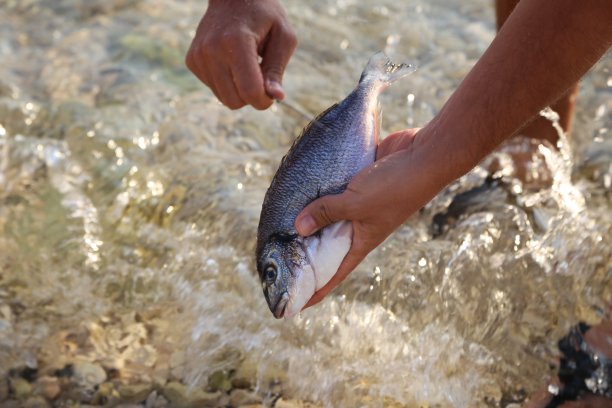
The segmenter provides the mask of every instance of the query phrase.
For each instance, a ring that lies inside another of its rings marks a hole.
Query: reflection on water
[[[612,75],[609,55],[583,81],[573,139],[566,155],[541,147],[535,175],[553,172],[552,187],[530,191],[509,177],[485,205],[473,207],[436,239],[431,238],[431,220],[459,193],[481,185],[486,175],[480,167],[450,186],[371,255],[333,296],[289,322],[271,318],[254,273],[253,255],[256,225],[263,196],[279,161],[305,120],[280,104],[267,112],[225,110],[183,67],[182,60],[203,7],[198,1],[101,0],[9,1],[0,6],[0,360],[0,377],[11,367],[59,368],[78,357],[120,371],[124,381],[163,383],[169,379],[204,386],[213,373],[243,371],[255,379],[257,391],[270,402],[277,394],[333,406],[386,406],[392,403],[467,406],[495,406],[519,399],[542,383],[557,338],[579,319],[596,322],[610,299],[610,190],[612,149],[609,142]],[[486,47],[494,33],[493,10],[487,0],[463,2],[321,1],[311,4],[290,0],[285,3],[302,41],[288,69],[285,86],[293,105],[314,114],[345,95],[354,85],[367,58],[379,48],[418,64],[419,71],[383,95],[385,131],[426,123],[439,108]]]

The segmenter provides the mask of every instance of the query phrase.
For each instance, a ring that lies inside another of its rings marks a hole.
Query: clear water
[[[253,254],[257,222],[263,195],[280,159],[306,121],[282,105],[265,112],[227,110],[183,68],[183,56],[204,7],[199,0],[3,0],[0,6],[0,302],[0,372],[19,365],[58,367],[77,356],[119,369],[128,381],[156,381],[174,377],[200,387],[214,371],[252,366],[262,396],[277,393],[330,406],[387,406],[392,403],[434,406],[501,406],[539,387],[545,379],[557,339],[579,318],[596,323],[612,298],[610,248],[611,120],[612,61],[609,54],[586,76],[581,89],[574,134],[565,156],[541,148],[544,163],[534,169],[536,176],[553,169],[553,186],[536,192],[520,192],[461,218],[455,226],[436,240],[430,237],[431,218],[459,192],[481,184],[485,174],[478,168],[448,188],[373,253],[335,294],[291,321],[275,321],[268,310],[254,273]],[[495,35],[491,1],[285,1],[301,42],[286,74],[285,87],[291,103],[314,115],[351,91],[368,56],[380,49],[419,65],[419,70],[383,95],[385,132],[424,124],[438,110]]]

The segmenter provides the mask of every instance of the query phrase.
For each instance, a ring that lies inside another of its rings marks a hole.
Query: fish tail
[[[381,81],[387,85],[392,83],[401,78],[415,71],[416,67],[410,64],[395,64],[382,52],[378,52],[371,57],[363,71],[359,82]]]

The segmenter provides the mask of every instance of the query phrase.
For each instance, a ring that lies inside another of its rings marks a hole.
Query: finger
[[[212,80],[216,89],[216,94],[223,104],[232,109],[238,109],[242,107],[246,104],[240,97],[237,91],[230,71],[227,66],[223,65],[219,66],[214,64],[211,68]]]
[[[231,65],[233,79],[239,96],[245,102],[260,110],[266,109],[271,105],[273,101],[266,93],[261,69],[258,62],[256,42],[252,41],[244,42],[240,43],[232,53]]]
[[[317,199],[304,208],[296,218],[295,227],[298,232],[301,236],[308,236],[328,225],[346,218],[344,211],[345,207],[344,202],[346,198],[344,194],[339,194],[335,195],[328,195]]]
[[[220,96],[211,78],[211,76],[206,67],[206,65],[203,61],[203,57],[199,55],[197,50],[191,48],[186,57],[186,65],[195,76],[203,83],[210,88],[216,97],[220,100]]]
[[[414,129],[409,129],[393,133],[384,138],[377,147],[376,160],[378,160],[392,153],[409,148],[412,144],[420,128],[416,128]]]
[[[338,270],[338,271],[326,285],[315,293],[305,306],[304,309],[314,305],[318,303],[342,282],[363,260],[369,251],[360,248],[357,244],[357,249],[351,248],[343,260]],[[357,242],[356,238],[353,242]]]
[[[202,82],[206,85],[210,87],[212,84],[209,76],[205,68],[201,63],[203,56],[200,55],[199,50],[192,45],[188,52],[186,56],[185,63],[189,70]]]
[[[266,92],[271,98],[280,100],[284,99],[284,92],[282,88],[282,79],[286,66],[294,51],[297,45],[297,38],[292,28],[285,24],[278,24],[272,28],[269,39],[266,44],[262,57],[261,68],[265,82]]]

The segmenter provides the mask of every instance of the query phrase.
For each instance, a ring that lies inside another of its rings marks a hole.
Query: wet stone
[[[60,384],[58,378],[49,376],[45,376],[38,378],[34,386],[34,393],[40,395],[49,400],[53,400],[60,394],[61,390]]]
[[[305,404],[299,401],[291,399],[287,400],[281,398],[279,399],[278,399],[274,405],[274,408],[302,408],[309,407],[309,408],[312,406],[309,404]]]
[[[78,362],[73,365],[74,380],[80,385],[86,388],[92,388],[106,381],[107,377],[106,373],[103,368],[99,365],[94,363],[86,362]]]
[[[48,408],[49,406],[48,402],[41,396],[33,396],[35,397],[31,397],[26,400],[23,406],[25,408]]]
[[[216,371],[210,376],[208,384],[210,389],[213,391],[220,391],[227,392],[232,389],[232,385],[228,375],[225,371]]]
[[[186,361],[186,359],[184,351],[176,351],[171,354],[169,361],[169,366],[171,375],[172,374],[173,378],[178,379],[182,378],[184,372],[184,368]]]
[[[12,378],[10,381],[10,387],[15,397],[20,400],[24,400],[30,395],[32,391],[32,387],[30,383],[28,383],[25,379],[21,378]]]
[[[183,384],[176,382],[169,382],[162,390],[162,394],[168,399],[170,406],[193,407],[214,407],[222,404],[222,400],[225,394],[219,392],[210,393],[197,389],[191,391]]]
[[[233,388],[250,388],[254,385],[253,380],[257,375],[257,367],[255,363],[250,360],[245,360],[240,366],[232,378],[231,383]]]
[[[158,395],[156,391],[154,391],[147,399],[145,406],[147,408],[165,408],[170,407],[168,400],[161,395]]]
[[[121,397],[122,401],[131,402],[139,402],[144,401],[151,392],[152,386],[151,384],[133,384],[129,385],[122,385],[117,389]]]
[[[107,382],[99,385],[98,389],[94,394],[91,400],[92,404],[105,405],[119,401],[120,396],[118,391],[117,391],[112,383]]]
[[[246,405],[261,404],[262,400],[260,396],[253,392],[248,391],[241,389],[234,389],[230,394],[230,405],[235,406],[233,407],[238,407]]]
[[[153,390],[147,397],[145,401],[145,407],[148,408],[152,408],[155,406],[155,402],[157,398],[157,391],[155,390]]]

